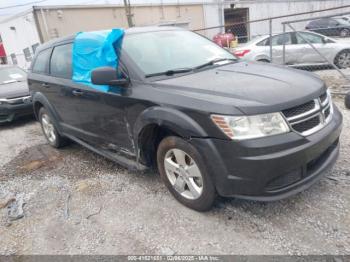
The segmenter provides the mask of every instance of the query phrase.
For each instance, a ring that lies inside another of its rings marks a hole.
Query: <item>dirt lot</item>
[[[0,127],[0,200],[11,194],[19,194],[25,198],[24,218],[8,223],[6,208],[0,210],[0,254],[350,254],[350,110],[344,109],[342,100],[335,99],[344,115],[344,128],[341,139],[341,155],[333,171],[307,191],[289,199],[271,203],[262,203],[231,199],[219,199],[211,212],[199,213],[186,208],[174,200],[155,173],[140,174],[131,172],[75,144],[66,147],[60,150],[50,148],[42,136],[40,126],[31,118]]]

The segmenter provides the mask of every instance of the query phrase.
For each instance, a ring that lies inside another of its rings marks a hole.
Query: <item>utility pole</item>
[[[124,6],[127,19],[128,25],[129,27],[133,27],[134,26],[133,21],[132,19],[133,15],[131,12],[130,0],[123,0],[124,2]]]

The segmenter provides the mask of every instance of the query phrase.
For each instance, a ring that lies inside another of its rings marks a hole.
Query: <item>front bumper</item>
[[[318,180],[334,165],[339,153],[339,138],[342,126],[342,116],[335,106],[332,120],[321,130],[309,136],[304,137],[293,132],[287,134],[257,139],[242,141],[236,141],[213,139],[193,138],[191,141],[205,159],[205,163],[208,163],[207,168],[211,174],[216,186],[217,192],[222,196],[232,196],[249,199],[265,201],[271,201],[285,198],[304,190],[309,187]]]
[[[9,122],[13,121],[14,120],[19,117],[33,114],[33,105],[30,101],[29,103],[17,104],[14,105],[10,104],[1,104],[0,107],[0,123]]]

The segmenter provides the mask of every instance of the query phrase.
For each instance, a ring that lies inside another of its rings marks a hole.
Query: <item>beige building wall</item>
[[[107,29],[120,27],[127,28],[127,21],[124,7],[120,6],[104,7],[81,7],[35,7],[34,12],[41,41],[44,42],[54,38],[70,35],[80,31],[87,31]],[[204,27],[204,23],[203,6],[199,4],[197,5],[174,5],[152,6],[132,6],[133,21],[136,26],[163,24],[175,22],[188,22],[188,28],[192,29]]]

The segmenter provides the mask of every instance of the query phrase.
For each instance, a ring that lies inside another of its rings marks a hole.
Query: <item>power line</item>
[[[10,6],[0,7],[0,10],[8,9],[12,8],[21,7],[29,5],[36,4],[46,1],[48,0],[42,0],[40,1],[35,1],[23,4],[19,4]]]

